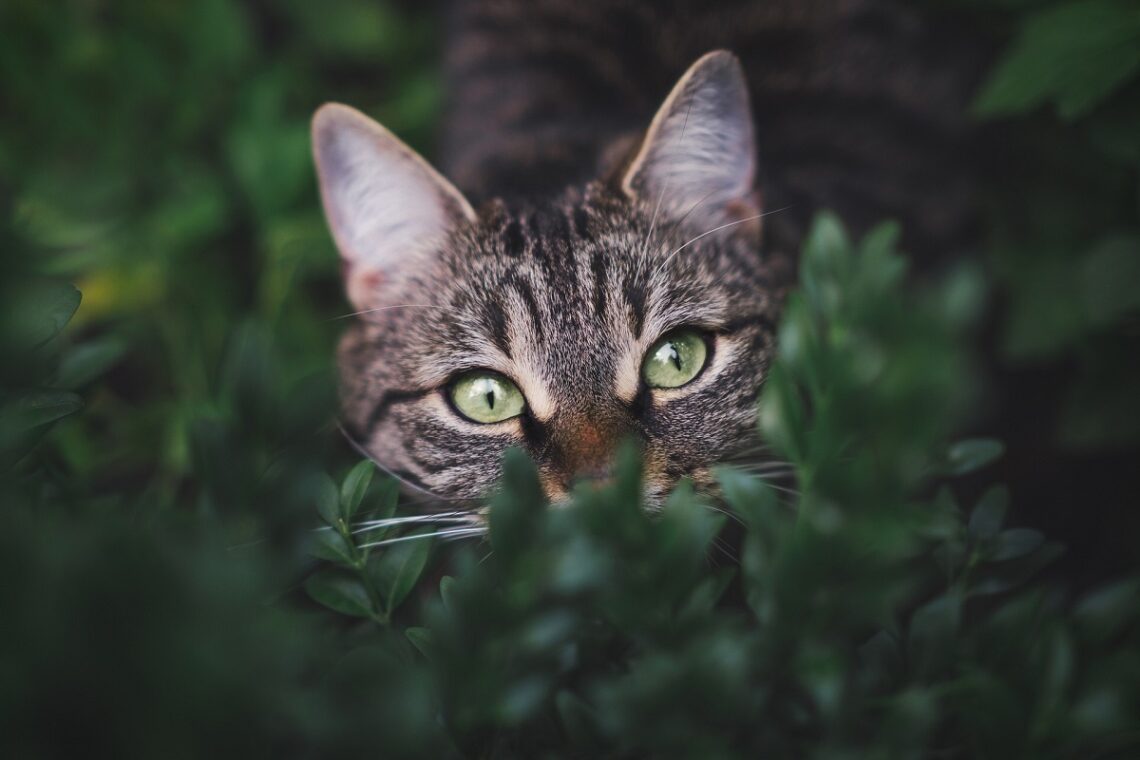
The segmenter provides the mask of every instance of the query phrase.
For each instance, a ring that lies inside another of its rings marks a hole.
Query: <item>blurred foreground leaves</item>
[[[566,509],[548,509],[532,464],[516,451],[507,458],[502,490],[489,503],[490,540],[453,551],[438,592],[423,580],[431,546],[387,522],[395,506],[395,485],[359,463],[337,485],[296,435],[270,389],[276,382],[272,345],[253,327],[236,332],[216,403],[231,413],[194,426],[200,510],[152,521],[78,502],[70,515],[32,507],[51,477],[26,460],[7,477],[1,537],[0,733],[17,756],[47,756],[102,749],[116,756],[282,756],[672,756],[676,757],[1129,756],[1140,737],[1140,585],[1129,579],[1079,597],[1033,578],[1061,549],[1034,530],[1005,527],[1007,495],[998,487],[964,507],[946,477],[986,468],[1002,451],[993,441],[947,442],[970,395],[963,333],[975,312],[977,279],[965,268],[923,293],[907,293],[893,228],[884,226],[854,245],[834,218],[822,216],[805,247],[802,280],[781,331],[782,352],[761,400],[762,431],[797,473],[792,491],[731,468],[719,472],[721,499],[680,487],[656,516],[640,507],[638,457],[627,449],[613,487],[581,491]],[[291,591],[300,583],[324,612]]]

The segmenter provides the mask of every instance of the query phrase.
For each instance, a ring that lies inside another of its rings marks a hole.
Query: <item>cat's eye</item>
[[[474,422],[487,424],[503,421],[519,415],[523,412],[526,402],[521,390],[511,381],[502,375],[487,371],[476,371],[462,375],[450,386],[450,398],[456,409],[465,417]]]
[[[677,388],[690,382],[701,372],[708,358],[708,345],[705,338],[699,332],[690,329],[676,331],[667,335],[655,343],[649,350],[643,362],[642,375],[648,386],[655,388]]]

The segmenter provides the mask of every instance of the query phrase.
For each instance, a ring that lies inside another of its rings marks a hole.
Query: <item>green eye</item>
[[[705,365],[708,353],[708,347],[705,340],[698,332],[691,330],[682,330],[665,336],[651,347],[643,363],[642,374],[646,383],[652,388],[675,388],[685,385],[696,377]]]
[[[523,394],[515,384],[500,374],[484,371],[476,371],[461,376],[452,386],[450,390],[451,400],[460,413],[467,418],[478,423],[495,423],[517,416],[524,410],[526,403]]]

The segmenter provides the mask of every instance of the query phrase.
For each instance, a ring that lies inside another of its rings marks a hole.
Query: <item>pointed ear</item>
[[[476,216],[463,196],[421,157],[375,121],[349,107],[332,103],[322,106],[314,115],[312,126],[313,151],[326,218],[345,265],[346,288],[350,301],[359,309],[375,307],[384,283],[392,279],[400,268],[417,266],[424,257],[430,256],[455,226]]]
[[[760,204],[754,186],[756,161],[752,118],[746,81],[738,59],[724,50],[706,54],[690,67],[674,87],[653,119],[640,147],[622,180],[622,190],[631,198],[643,200],[667,217],[688,219],[707,228],[757,215]]]

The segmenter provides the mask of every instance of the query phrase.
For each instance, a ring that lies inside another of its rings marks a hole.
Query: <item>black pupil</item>
[[[487,403],[489,408],[493,410],[495,405],[494,403],[495,395],[494,390],[488,390],[486,393],[486,397]]]
[[[682,362],[680,354],[675,343],[670,343],[669,347],[670,349],[670,359],[678,371],[680,371],[682,367]]]

